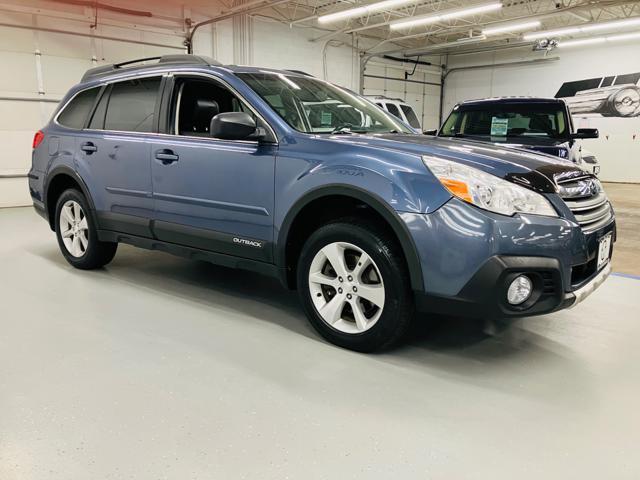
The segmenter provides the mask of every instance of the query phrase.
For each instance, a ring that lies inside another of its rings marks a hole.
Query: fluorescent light
[[[631,27],[640,25],[640,17],[629,18],[629,19],[614,21],[589,24],[569,27],[553,30],[527,33],[522,38],[527,41],[531,40],[535,40],[543,38],[552,38],[583,33],[606,30],[612,30]]]
[[[600,44],[611,42],[632,40],[636,39],[640,39],[640,32],[630,33],[613,35],[598,37],[594,37],[583,39],[564,41],[558,43],[558,47],[566,48],[569,47],[573,47],[589,45]]]
[[[520,31],[537,28],[542,24],[537,20],[523,23],[517,23],[505,24],[494,27],[487,28],[482,30],[483,35],[494,35],[503,33]]]
[[[490,11],[493,11],[502,8],[502,3],[498,2],[493,2],[460,9],[445,10],[438,13],[415,17],[406,20],[402,20],[391,23],[390,26],[391,30],[404,29],[419,25],[423,25],[435,23],[446,20],[454,19]]]
[[[605,43],[607,39],[604,37],[595,37],[591,38],[583,39],[578,40],[558,42],[558,46],[563,48],[590,45]]]
[[[402,5],[415,2],[417,0],[385,0],[383,1],[334,13],[321,16],[318,18],[318,22],[322,23],[326,23],[349,18],[362,16],[378,11],[392,9]]]

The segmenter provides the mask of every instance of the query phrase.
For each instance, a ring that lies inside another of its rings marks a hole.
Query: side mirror
[[[438,130],[436,129],[431,129],[427,130],[424,130],[423,133],[425,135],[436,136],[438,132]]]
[[[597,138],[599,137],[599,133],[598,129],[592,128],[579,128],[573,135],[572,133],[572,138],[575,139],[592,139]]]
[[[210,136],[216,138],[228,140],[258,140],[266,135],[263,128],[258,128],[253,117],[245,112],[226,112],[215,115],[211,120],[210,125]]]

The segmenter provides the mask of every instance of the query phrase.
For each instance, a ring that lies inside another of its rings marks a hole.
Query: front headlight
[[[509,216],[520,213],[557,217],[558,215],[554,208],[545,197],[535,192],[472,167],[431,156],[423,156],[423,162],[449,192],[455,196],[482,209]]]

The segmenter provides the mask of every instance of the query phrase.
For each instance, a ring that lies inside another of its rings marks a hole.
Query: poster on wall
[[[563,83],[554,98],[563,98],[568,105],[572,114],[583,116],[616,117],[628,118],[640,116],[640,88],[638,84],[640,80],[640,72],[635,73],[593,78],[567,82]]]

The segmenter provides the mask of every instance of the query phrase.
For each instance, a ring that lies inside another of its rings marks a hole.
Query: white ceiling
[[[288,24],[304,27],[313,27],[320,30],[315,41],[339,40],[352,42],[356,36],[360,48],[366,53],[414,55],[422,53],[437,53],[499,48],[532,43],[522,41],[521,33],[507,33],[465,45],[449,45],[459,39],[480,35],[483,27],[510,21],[522,21],[528,19],[541,20],[543,30],[586,23],[640,16],[640,1],[600,0],[537,0],[503,1],[503,8],[497,11],[418,27],[403,31],[393,31],[388,27],[391,21],[455,8],[466,7],[486,1],[436,0],[419,1],[391,10],[378,12],[362,17],[325,24],[318,23],[319,16],[373,3],[378,0],[361,0],[282,0],[270,1],[248,0],[244,2],[192,0],[187,3],[192,9],[206,16],[231,15],[247,12],[251,15],[267,17]]]

